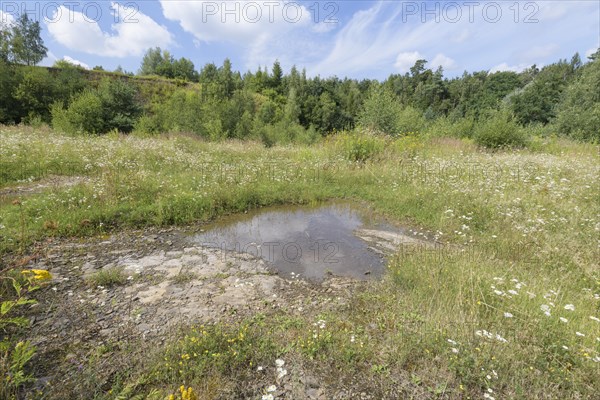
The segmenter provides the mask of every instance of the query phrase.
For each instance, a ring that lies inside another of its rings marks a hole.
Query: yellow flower
[[[22,271],[23,276],[24,275],[33,275],[33,279],[38,280],[49,280],[53,278],[49,272],[50,271],[39,269],[32,269],[30,270],[26,270]]]

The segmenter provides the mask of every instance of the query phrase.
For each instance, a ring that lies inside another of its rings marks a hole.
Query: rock
[[[306,376],[304,380],[305,384],[310,388],[317,388],[320,386],[319,383],[317,379],[311,376]]]

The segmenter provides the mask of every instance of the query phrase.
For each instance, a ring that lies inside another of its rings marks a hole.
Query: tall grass
[[[409,226],[417,226],[447,245],[435,249],[403,248],[390,260],[388,273],[382,282],[372,282],[336,312],[292,318],[283,311],[241,327],[211,327],[196,346],[187,342],[198,330],[168,348],[155,360],[136,364],[134,375],[147,377],[133,390],[143,394],[169,386],[171,392],[183,383],[215,393],[242,393],[234,377],[250,382],[257,364],[282,355],[325,379],[332,370],[337,383],[354,380],[377,398],[393,397],[393,382],[407,380],[402,396],[426,394],[454,398],[594,398],[600,388],[597,379],[600,363],[600,274],[598,268],[599,193],[597,147],[545,136],[530,150],[485,152],[468,140],[437,136],[384,139],[342,136],[310,146],[264,147],[260,143],[209,143],[182,136],[152,138],[120,137],[75,138],[20,128],[0,128],[0,133],[0,157],[7,166],[2,185],[7,187],[42,179],[48,174],[87,175],[90,179],[70,188],[51,188],[34,195],[4,195],[0,217],[3,254],[11,253],[34,240],[57,235],[89,235],[133,226],[187,224],[270,204],[303,203],[339,198],[364,200],[391,219]],[[226,354],[231,364],[205,357],[182,375],[169,372],[168,365],[197,348]],[[231,345],[226,339],[242,330],[261,339],[253,344]],[[26,167],[33,154],[45,168]],[[21,238],[21,216],[25,215],[25,238]],[[55,170],[55,165],[74,165],[71,170]],[[21,199],[20,207],[9,204],[15,196]],[[118,385],[134,384],[126,375]]]

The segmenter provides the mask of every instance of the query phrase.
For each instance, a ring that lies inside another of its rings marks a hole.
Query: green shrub
[[[83,133],[98,134],[103,134],[113,130],[128,133],[132,131],[141,110],[136,97],[136,92],[133,87],[119,80],[108,80],[103,81],[98,89],[84,91],[75,97],[65,110],[60,102],[54,102],[51,110],[52,118],[52,123],[55,128],[71,134]]]
[[[598,88],[600,87],[600,60],[596,60],[586,65],[579,79],[573,84],[567,88],[562,104],[560,105],[556,120],[556,125],[561,133],[579,140],[600,142],[600,96]]]
[[[30,119],[33,117],[39,117],[45,122],[49,122],[50,118],[50,107],[55,97],[55,85],[52,77],[47,69],[35,67],[26,67],[23,71],[22,79],[16,87],[13,94],[15,99],[19,101],[24,112],[23,119]]]
[[[281,121],[274,124],[262,125],[258,119],[255,123],[255,131],[258,138],[266,147],[271,147],[276,144],[289,144],[293,143],[312,144],[318,139],[319,135],[313,127],[306,129],[297,123],[285,121]]]
[[[109,268],[98,271],[86,279],[86,280],[90,285],[94,286],[98,286],[109,287],[117,285],[121,285],[127,282],[127,277],[125,273],[122,268]]]
[[[471,118],[460,118],[454,121],[447,117],[440,117],[435,120],[432,125],[430,125],[426,132],[427,136],[432,137],[444,137],[467,138],[472,138],[475,125],[475,121]]]
[[[70,134],[86,133],[97,134],[104,133],[105,129],[104,116],[102,102],[95,91],[87,91],[82,93],[73,100],[66,110],[59,101],[54,103],[51,110],[52,116],[52,123],[55,129],[61,130]]]
[[[358,124],[361,128],[378,133],[382,133],[395,136],[401,133],[399,129],[399,117],[402,111],[402,107],[398,99],[391,91],[378,87],[373,87],[369,92],[364,104],[364,106],[358,117]]]
[[[132,85],[119,79],[104,79],[98,89],[98,93],[102,103],[105,122],[104,133],[115,129],[121,132],[128,133],[132,131],[135,125],[137,118],[140,116],[142,109],[137,97],[137,89]]]
[[[426,125],[426,121],[421,112],[410,106],[403,107],[398,98],[389,90],[378,87],[374,87],[370,91],[365,101],[364,106],[358,117],[358,125],[362,128],[377,133],[381,133],[393,136],[398,136],[414,132],[421,132]]]
[[[410,106],[407,106],[399,112],[396,118],[396,123],[395,132],[399,135],[404,135],[408,134],[419,133],[423,131],[426,125],[426,121],[422,113],[416,109]]]
[[[385,147],[385,140],[377,136],[372,134],[353,132],[343,132],[336,135],[335,140],[341,148],[345,158],[350,161],[357,162],[364,162],[372,158],[383,151]]]
[[[475,129],[474,136],[475,141],[479,146],[492,149],[509,148],[518,148],[527,146],[527,136],[521,127],[515,122],[513,117],[507,111],[492,111],[487,119],[481,120]]]

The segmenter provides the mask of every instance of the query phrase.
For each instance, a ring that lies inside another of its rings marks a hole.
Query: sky
[[[569,59],[578,51],[583,59],[600,47],[600,1],[545,0],[539,1],[302,1],[274,0],[207,1],[195,0],[91,1],[0,1],[0,22],[9,23],[23,11],[41,23],[43,40],[49,51],[41,65],[51,65],[57,60],[64,59],[87,68],[99,65],[110,71],[120,66],[127,71],[136,72],[147,49],[157,47],[168,50],[175,58],[186,57],[199,69],[209,61],[220,66],[225,58],[230,58],[234,69],[242,72],[268,66],[278,59],[286,72],[294,65],[305,68],[309,76],[384,79],[392,73],[406,73],[417,59],[426,59],[430,68],[442,66],[446,77],[460,76],[464,71],[520,71],[534,64],[543,66],[564,58]]]

